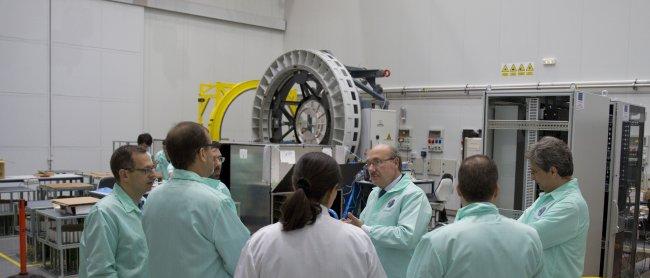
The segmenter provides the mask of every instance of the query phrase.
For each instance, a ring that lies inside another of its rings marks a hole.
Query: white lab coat
[[[325,277],[374,277],[386,277],[374,247],[368,235],[359,228],[329,217],[327,208],[321,205],[322,211],[314,224],[305,226],[301,229],[287,232],[282,232],[282,223],[276,223],[265,227],[256,232],[245,245],[242,251],[236,268],[234,277]]]

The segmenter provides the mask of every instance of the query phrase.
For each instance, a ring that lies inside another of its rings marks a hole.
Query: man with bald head
[[[144,210],[142,224],[149,249],[149,277],[163,278],[170,277],[232,277],[241,251],[250,235],[248,230],[237,216],[233,200],[222,192],[204,183],[205,179],[213,174],[216,162],[221,162],[218,145],[212,141],[206,128],[194,122],[180,122],[169,131],[165,140],[166,149],[174,169],[169,181],[149,194]]]
[[[407,268],[415,248],[422,237],[426,232],[432,213],[431,207],[424,191],[413,183],[410,176],[406,174],[402,174],[400,170],[401,160],[396,149],[388,145],[377,145],[367,152],[367,167],[372,182],[376,186],[369,195],[366,205],[359,218],[349,213],[346,222],[362,228],[371,238],[379,257],[388,277],[405,277]]]

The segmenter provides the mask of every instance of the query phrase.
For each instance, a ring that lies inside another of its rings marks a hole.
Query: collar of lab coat
[[[387,192],[394,188],[397,183],[401,180],[403,174],[401,174],[396,178],[387,186],[382,190],[385,190]]]
[[[491,214],[498,214],[498,208],[493,204],[489,202],[475,202],[477,203],[472,203],[458,210],[456,217],[456,222],[466,217],[471,216],[477,216]]]
[[[321,211],[320,215],[323,216],[332,217],[329,214],[329,209],[323,205],[321,204],[320,203]]]
[[[173,169],[172,179],[176,179],[194,181],[200,183],[205,184],[205,182],[204,178],[200,176],[196,173],[191,171],[180,169]]]
[[[385,189],[387,193],[394,192],[402,190],[407,187],[407,185],[411,183],[411,179],[410,175],[406,174],[402,174],[388,186]]]
[[[548,195],[551,197],[555,200],[559,200],[560,199],[567,194],[576,190],[579,190],[578,185],[577,178],[572,178],[571,180],[562,185],[551,192],[544,195]]]
[[[203,183],[207,185],[212,188],[217,189],[220,183],[220,180],[209,178],[203,178]]]
[[[116,196],[116,199],[121,203],[122,207],[127,213],[135,211],[139,214],[141,211],[133,201],[128,195],[121,187],[118,183],[115,183],[113,189],[112,193]]]

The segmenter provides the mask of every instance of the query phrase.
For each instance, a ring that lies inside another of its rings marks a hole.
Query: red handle
[[[20,275],[28,275],[27,269],[26,238],[26,227],[25,204],[25,200],[21,199],[19,203],[19,236],[20,244],[19,242],[20,252]]]

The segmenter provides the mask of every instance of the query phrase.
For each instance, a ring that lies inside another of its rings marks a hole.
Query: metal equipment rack
[[[62,277],[76,274],[79,264],[79,243],[83,226],[83,220],[87,215],[65,215],[53,209],[36,210],[36,221],[38,228],[37,240],[41,245],[41,255],[43,259],[43,267],[52,271]],[[72,227],[71,231],[64,231],[64,227]],[[50,256],[45,256],[48,251]]]
[[[27,200],[34,200],[36,196],[36,191],[24,186],[0,186],[0,237],[7,236],[12,236],[16,234],[18,221],[17,215],[18,211],[17,207],[18,201],[22,199]],[[4,198],[8,196],[8,199]]]

